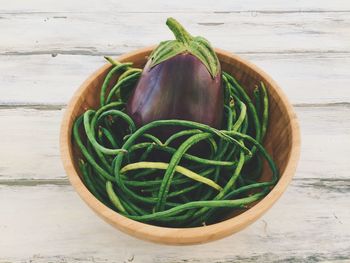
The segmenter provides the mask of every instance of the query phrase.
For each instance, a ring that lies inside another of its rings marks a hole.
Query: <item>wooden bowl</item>
[[[85,202],[101,217],[108,223],[122,231],[138,238],[164,244],[181,245],[203,243],[219,239],[241,230],[262,216],[276,201],[286,189],[295,172],[300,152],[300,135],[296,116],[291,105],[277,84],[265,73],[254,65],[233,54],[220,50],[216,50],[222,65],[222,69],[234,75],[243,86],[251,93],[255,85],[261,81],[267,86],[270,100],[270,118],[268,130],[265,140],[265,146],[275,161],[281,173],[280,180],[267,196],[244,212],[226,220],[212,225],[192,228],[170,228],[154,226],[129,219],[110,209],[94,197],[84,185],[80,177],[80,173],[77,163],[76,152],[72,143],[72,128],[74,120],[87,109],[98,107],[100,87],[111,65],[107,64],[94,73],[83,83],[70,102],[66,110],[62,124],[60,138],[61,155],[65,169],[74,188]],[[149,47],[126,54],[117,59],[123,62],[134,62],[135,67],[143,67],[148,56],[154,47]],[[265,169],[263,175],[264,181],[270,179],[269,169]]]

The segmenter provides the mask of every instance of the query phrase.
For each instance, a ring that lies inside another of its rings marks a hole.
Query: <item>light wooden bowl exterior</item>
[[[270,101],[270,121],[267,135],[265,139],[265,146],[274,159],[280,170],[281,177],[278,183],[266,197],[246,211],[227,220],[212,225],[193,228],[171,228],[159,227],[134,221],[123,216],[110,209],[96,199],[87,189],[80,178],[76,157],[78,152],[74,149],[71,137],[74,120],[88,108],[97,108],[99,101],[99,91],[104,78],[111,66],[107,64],[98,70],[85,81],[74,95],[65,112],[61,128],[60,145],[62,161],[71,183],[81,197],[94,211],[108,223],[122,231],[138,238],[164,244],[181,245],[204,243],[222,238],[241,230],[258,219],[271,207],[287,188],[295,172],[300,152],[300,134],[296,116],[289,102],[277,84],[265,73],[254,65],[233,54],[217,49],[217,53],[221,62],[222,69],[232,74],[247,88],[250,94],[254,87],[260,80],[265,83],[268,89]],[[153,47],[148,47],[119,57],[118,61],[132,61],[135,66],[143,67]],[[264,169],[263,179],[269,179],[268,169]]]

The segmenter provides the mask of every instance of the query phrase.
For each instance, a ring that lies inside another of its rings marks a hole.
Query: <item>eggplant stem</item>
[[[176,39],[177,40],[185,44],[189,44],[193,39],[193,38],[179,22],[173,18],[171,18],[171,17],[167,19],[166,24],[173,33]]]

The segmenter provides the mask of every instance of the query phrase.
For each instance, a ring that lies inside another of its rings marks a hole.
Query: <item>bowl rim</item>
[[[107,207],[92,195],[82,182],[74,167],[72,157],[69,150],[69,142],[71,135],[72,114],[75,106],[84,90],[95,77],[106,70],[111,64],[104,65],[88,77],[74,94],[72,98],[68,104],[62,120],[60,135],[60,149],[63,165],[71,183],[80,196],[90,208],[107,222],[122,231],[138,238],[158,243],[176,245],[183,245],[203,243],[219,239],[239,231],[259,218],[275,203],[286,189],[295,173],[300,155],[300,131],[297,117],[285,94],[274,80],[262,70],[252,63],[230,52],[219,49],[214,49],[220,56],[229,57],[245,65],[263,77],[269,85],[277,94],[286,108],[291,127],[291,152],[285,169],[278,182],[266,197],[262,199],[254,206],[241,214],[227,220],[210,225],[190,228],[179,228],[161,227],[135,221],[124,216]],[[138,54],[143,54],[151,52],[155,46],[150,46],[133,51],[122,55],[116,59],[122,61]]]

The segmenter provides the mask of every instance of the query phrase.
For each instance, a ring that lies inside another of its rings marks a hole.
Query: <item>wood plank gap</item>
[[[46,111],[52,111],[61,110],[65,108],[66,106],[66,104],[24,104],[19,103],[9,104],[5,103],[3,104],[2,105],[0,101],[0,110],[19,109],[32,109]]]
[[[199,11],[187,10],[189,11],[184,10],[164,11],[113,11],[114,14],[189,14],[187,13],[194,14],[243,14],[247,13],[264,14],[290,14],[299,13],[301,14],[306,13],[318,14],[318,13],[322,14],[327,13],[350,13],[350,10],[331,10],[313,9],[309,9],[301,10],[303,9],[293,10],[256,10],[252,9],[250,10],[230,10],[220,11],[222,10],[214,11]],[[42,14],[46,15],[59,14],[96,14],[100,13],[103,14],[109,12],[99,11],[96,12],[92,11],[85,11],[81,12],[69,11],[16,11],[12,12],[0,11],[0,15],[35,15]]]
[[[341,108],[345,107],[346,108],[350,108],[350,102],[336,102],[332,103],[297,103],[293,104],[294,107],[299,108],[318,108],[322,107],[323,108],[330,107]]]
[[[70,185],[69,180],[67,179],[7,179],[1,180],[0,178],[0,186],[35,186],[48,185],[65,186]]]

